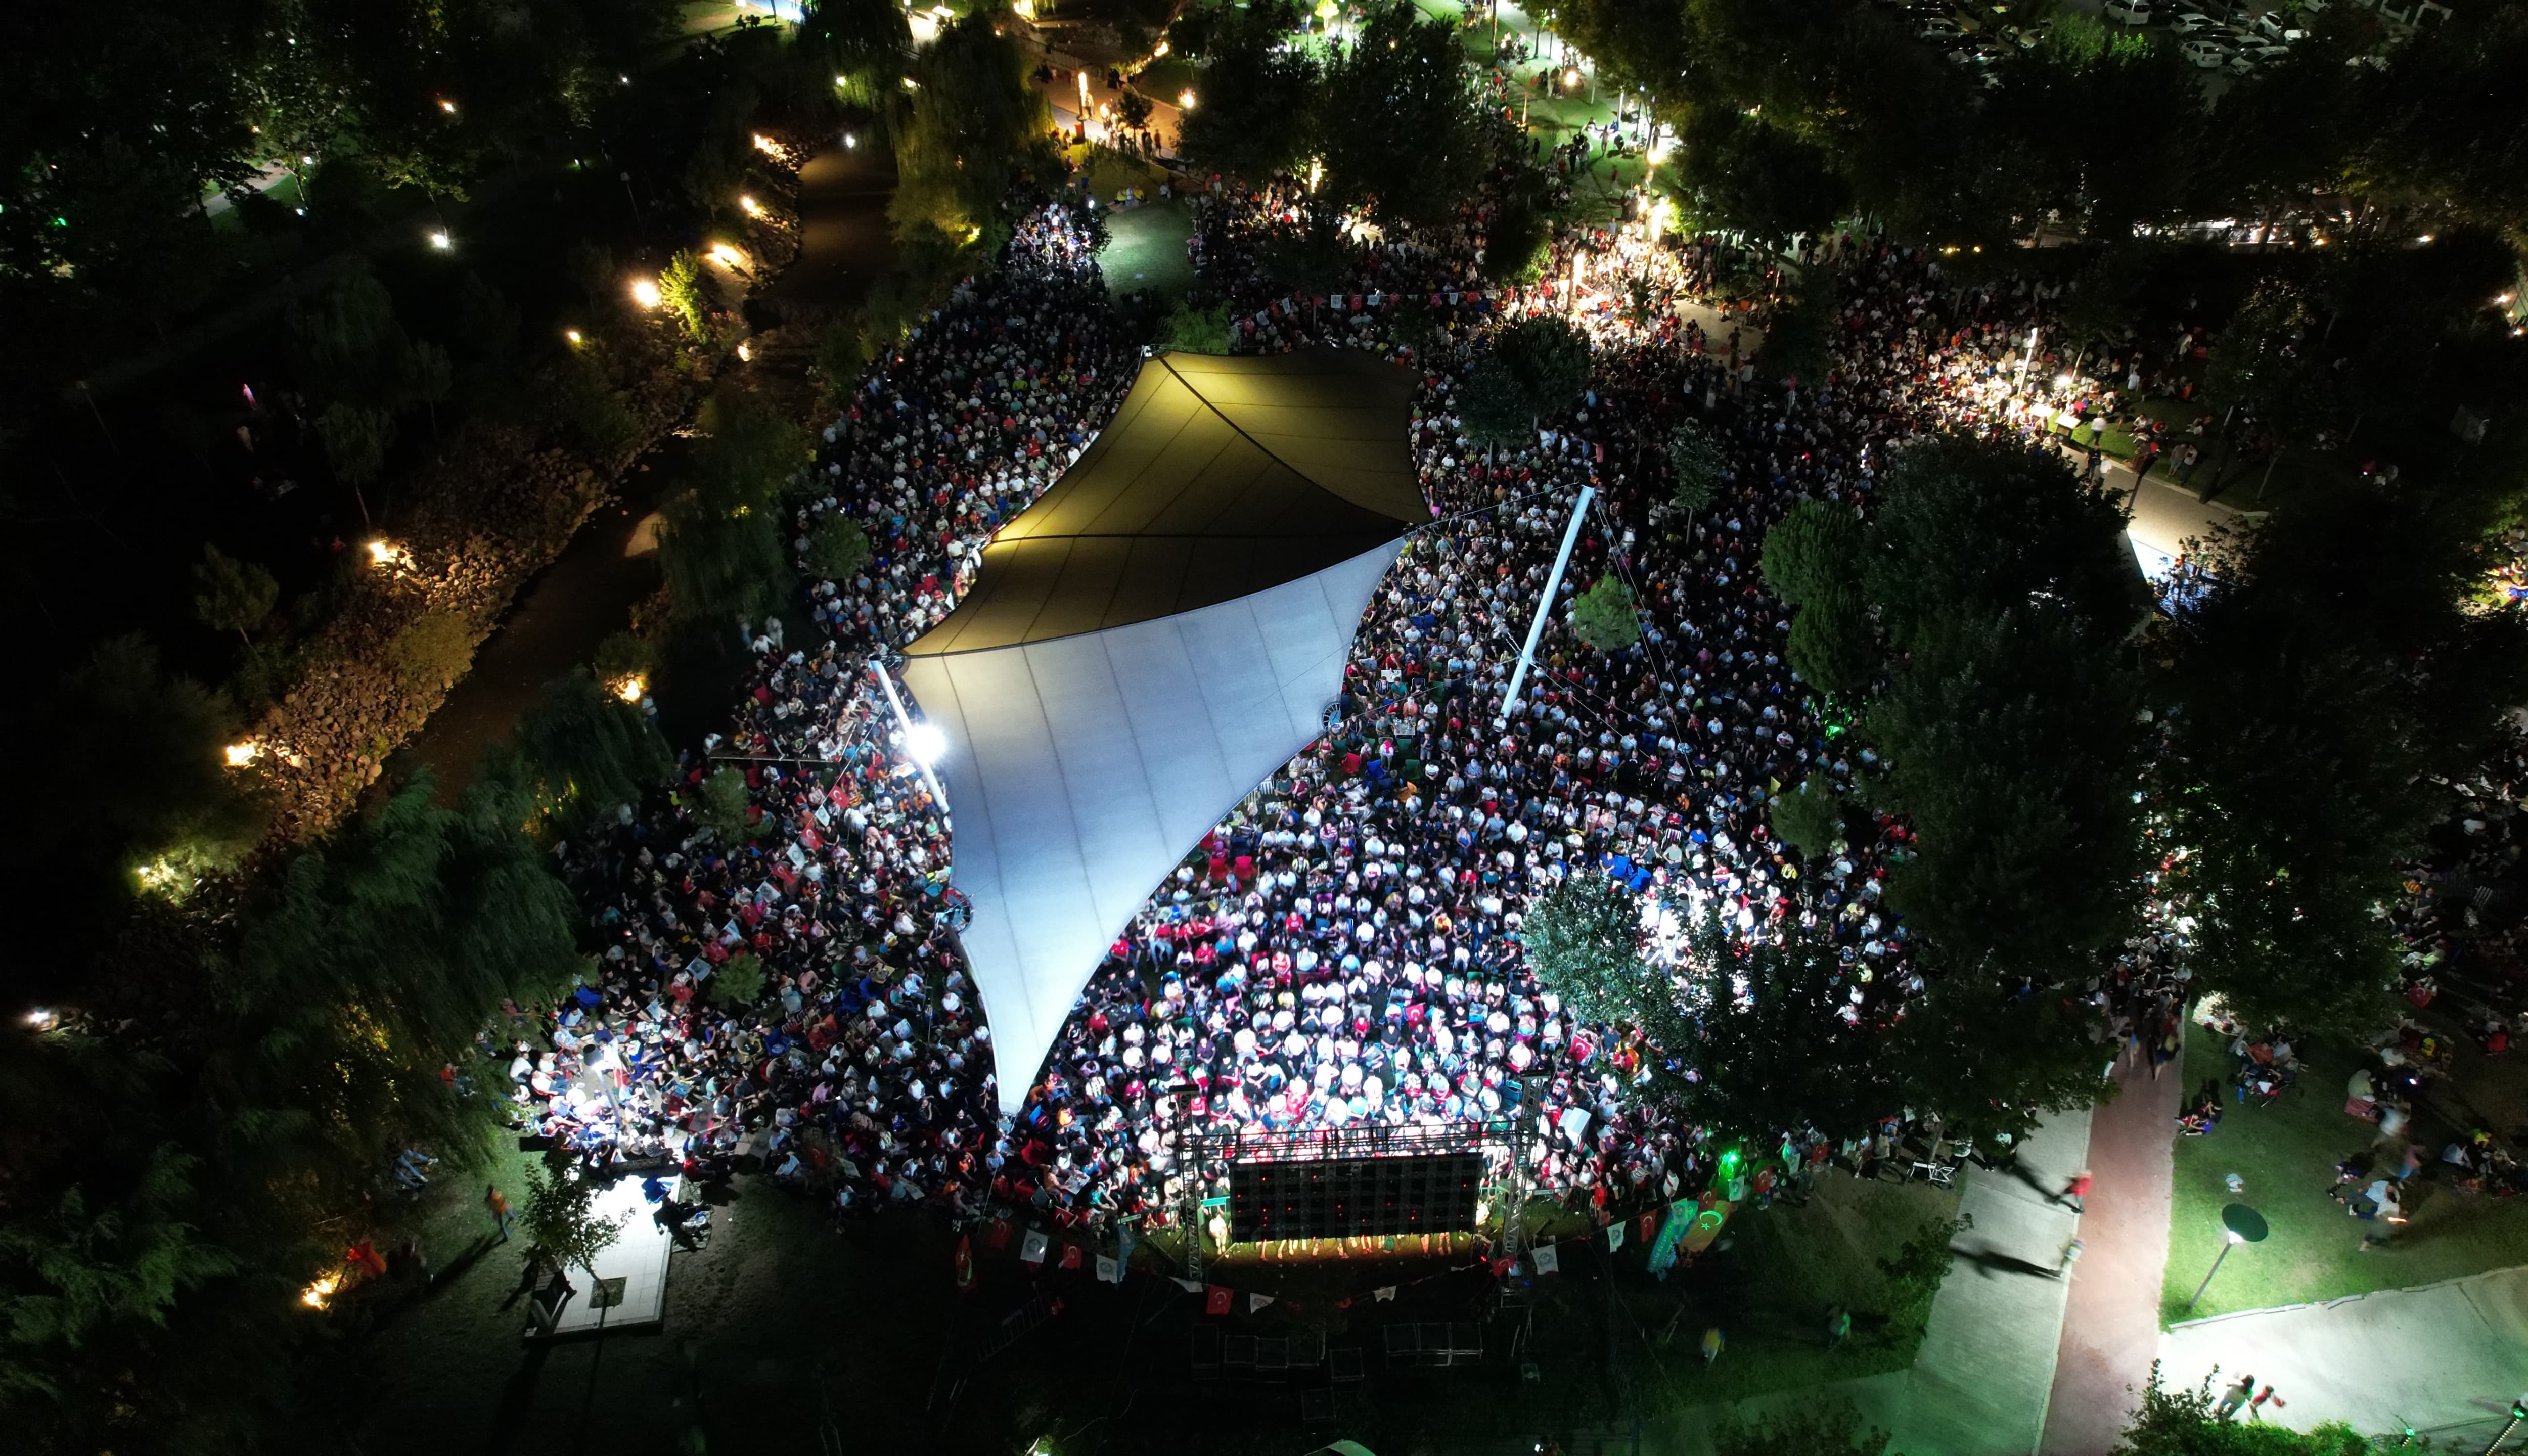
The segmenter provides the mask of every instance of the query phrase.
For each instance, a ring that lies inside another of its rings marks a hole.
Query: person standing
[[[2236,1384],[2226,1389],[2216,1409],[2216,1419],[2223,1422],[2232,1421],[2241,1407],[2245,1405],[2256,1388],[2255,1378],[2251,1375],[2243,1375]]]
[[[1838,1305],[1829,1309],[1826,1321],[1826,1345],[1829,1350],[1837,1349],[1849,1336],[1852,1321],[1849,1311]]]
[[[2066,1277],[2079,1261],[2084,1251],[2084,1246],[2081,1240],[2074,1237],[2064,1246],[2056,1274],[2057,1278]]]
[[[1702,1337],[1701,1347],[1707,1370],[1712,1365],[1725,1346],[1725,1335],[1718,1326],[1708,1326]]]
[[[507,1243],[510,1238],[510,1207],[505,1197],[496,1184],[488,1184],[484,1201],[500,1234],[500,1242]]]
[[[2093,1174],[2083,1168],[2072,1176],[2055,1200],[2069,1205],[2076,1214],[2083,1214],[2085,1210],[2085,1200],[2094,1184]]]

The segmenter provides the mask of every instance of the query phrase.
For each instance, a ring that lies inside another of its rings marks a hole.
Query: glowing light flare
[[[743,195],[738,199],[741,210],[751,217],[761,218],[764,214],[764,210],[758,202],[750,195]]]
[[[741,362],[751,362],[752,358],[751,343],[742,341],[737,346],[736,353]]]
[[[935,725],[927,722],[921,722],[913,725],[905,734],[905,749],[914,761],[925,769],[935,764],[946,751],[947,741],[944,732]]]
[[[429,235],[429,243],[435,250],[448,251],[452,249],[452,238],[446,231],[434,231]]]
[[[457,109],[456,104],[451,100],[442,98],[439,102],[440,107],[444,114],[454,115]]]
[[[1189,89],[1181,92],[1177,100],[1181,110],[1189,111],[1196,108],[1197,100],[1195,92]]]
[[[711,249],[710,256],[713,262],[725,267],[736,267],[744,261],[743,252],[731,245],[723,242],[714,244]]]
[[[408,563],[409,555],[404,547],[383,539],[374,539],[365,545],[374,564],[382,567],[393,568]]]
[[[342,1278],[339,1272],[327,1274],[309,1284],[300,1294],[300,1302],[308,1308],[321,1311],[328,1307],[332,1298],[342,1288]]]
[[[243,767],[251,764],[261,755],[263,749],[259,742],[250,740],[227,746],[225,750],[226,762],[232,767]]]
[[[1563,84],[1566,89],[1575,89],[1579,86],[1581,78],[1580,74],[1576,68],[1566,68],[1563,74]]]
[[[661,292],[655,281],[647,278],[633,280],[630,286],[631,294],[642,307],[655,309],[660,305],[662,298]]]
[[[572,329],[564,331],[564,336],[567,341],[575,347],[583,343],[583,337],[580,331]]]
[[[753,133],[752,144],[759,150],[770,155],[778,155],[780,149],[778,143],[763,133]]]
[[[612,690],[619,699],[630,703],[638,703],[647,695],[646,679],[637,673],[617,680],[611,685]]]

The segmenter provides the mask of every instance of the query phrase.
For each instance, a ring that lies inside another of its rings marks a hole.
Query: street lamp
[[[2508,1421],[2486,1449],[2484,1456],[2493,1456],[2501,1447],[2510,1432],[2524,1421],[2528,1421],[2528,1393],[2524,1393],[2511,1403],[2508,1414]]]
[[[2224,1243],[2214,1263],[2186,1308],[2189,1314],[2197,1304],[2231,1249],[2240,1244],[2259,1242],[2266,1238],[2270,1230],[2265,1219],[2249,1206],[2235,1203],[2224,1206],[2221,1216],[2226,1234]]]

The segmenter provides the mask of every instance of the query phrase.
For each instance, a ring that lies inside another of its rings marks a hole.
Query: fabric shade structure
[[[901,674],[925,718],[943,730],[948,744],[937,764],[953,821],[952,881],[974,907],[964,945],[990,1025],[1002,1110],[1016,1113],[1082,989],[1152,889],[1252,787],[1321,735],[1363,611],[1409,529],[1430,519],[1407,446],[1412,378],[1363,353],[1316,352],[1222,358],[1170,352],[1147,361],[1113,421],[1064,476],[986,546],[977,578],[954,612],[908,648]]]

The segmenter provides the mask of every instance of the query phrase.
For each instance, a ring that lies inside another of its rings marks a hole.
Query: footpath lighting
[[[632,281],[630,291],[638,305],[648,309],[656,309],[661,304],[662,295],[656,282],[648,278],[642,278]]]
[[[1562,76],[1563,86],[1567,90],[1576,90],[1580,84],[1581,77],[1576,68],[1566,68]]]
[[[751,343],[742,341],[737,346],[736,353],[741,362],[751,362],[752,358]]]
[[[49,1032],[58,1024],[59,1018],[57,1013],[47,1008],[35,1008],[26,1013],[25,1019],[26,1024],[37,1033]]]
[[[2194,1309],[2230,1251],[2240,1244],[2259,1242],[2267,1238],[2269,1227],[2264,1218],[2256,1211],[2246,1205],[2234,1203],[2225,1206],[2221,1215],[2226,1236],[2216,1260],[2186,1307],[2187,1314]]]
[[[430,244],[434,250],[443,251],[452,250],[452,238],[446,231],[434,231],[429,235]]]
[[[611,685],[616,696],[627,703],[639,703],[647,694],[646,680],[637,673],[621,678]]]
[[[457,109],[456,104],[451,100],[442,98],[439,102],[440,107],[444,114],[454,115]]]
[[[759,132],[752,135],[752,144],[759,150],[770,155],[777,155],[779,150],[778,144],[766,135]]]
[[[394,568],[409,562],[409,555],[405,548],[384,539],[374,539],[365,545],[374,564],[386,568]]]
[[[226,762],[232,767],[244,767],[253,763],[261,755],[262,748],[259,742],[249,740],[228,746],[225,750]]]
[[[711,259],[722,266],[734,268],[743,262],[744,256],[738,249],[722,241],[713,245],[709,253]]]
[[[1177,100],[1181,110],[1189,111],[1196,108],[1196,93],[1189,88],[1181,92]]]
[[[323,1311],[328,1307],[331,1299],[342,1286],[342,1275],[338,1271],[321,1276],[306,1287],[300,1295],[301,1303],[312,1310]]]
[[[739,202],[742,211],[751,218],[759,218],[763,216],[764,210],[758,202],[750,195],[741,195]]]
[[[580,331],[573,329],[564,330],[564,336],[568,343],[575,347],[580,346],[583,341],[583,337]]]

